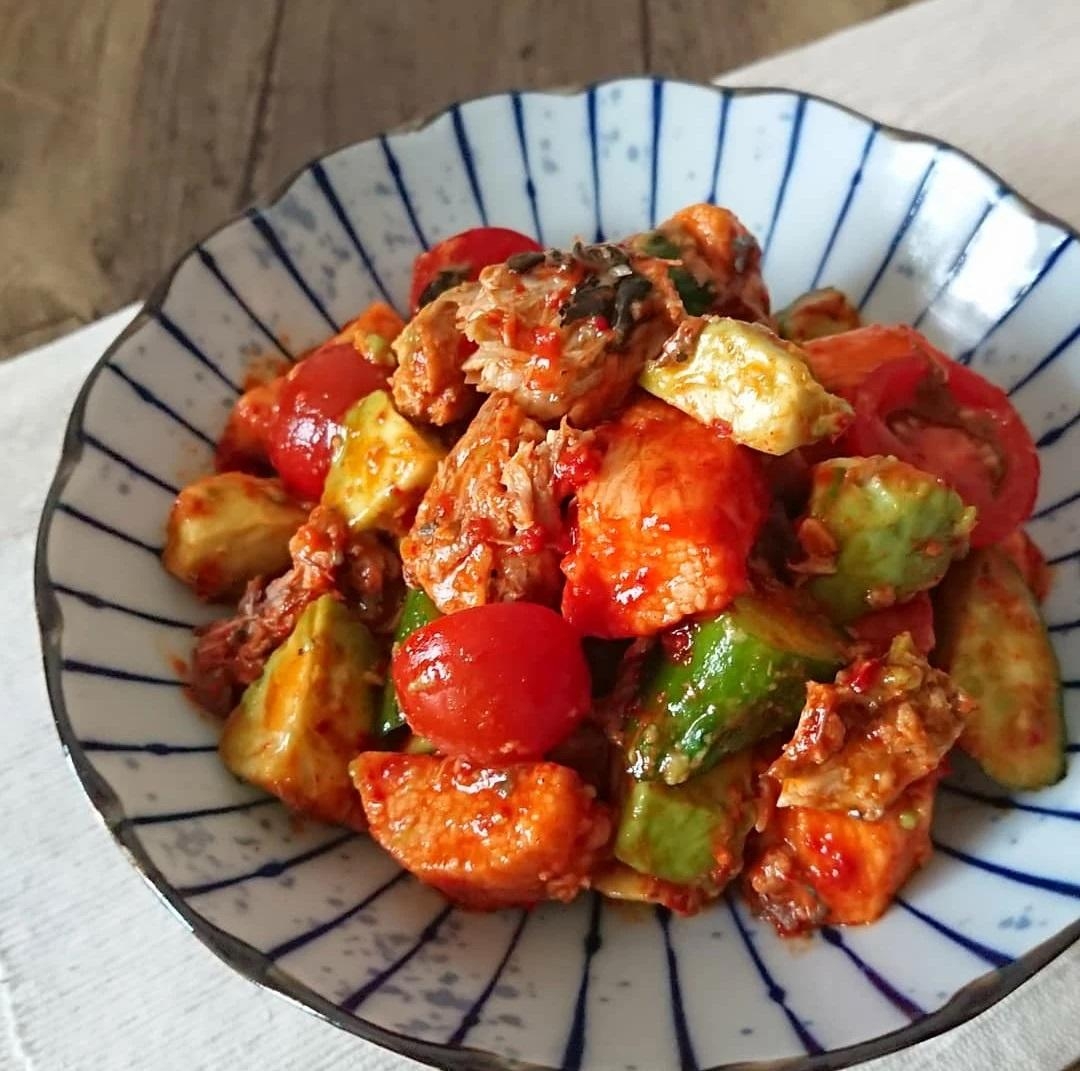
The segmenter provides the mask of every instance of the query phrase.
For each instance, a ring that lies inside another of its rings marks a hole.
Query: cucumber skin
[[[990,547],[974,551],[965,560],[954,565],[935,594],[935,620],[938,639],[934,661],[951,675],[956,684],[975,700],[977,705],[958,745],[975,759],[986,774],[1005,787],[1016,790],[1038,789],[1059,782],[1066,774],[1064,709],[1059,667],[1035,599],[1018,570],[1003,551]]]
[[[671,786],[658,782],[629,781],[613,849],[616,858],[639,872],[681,885],[718,885],[717,892],[738,865],[734,861],[742,859],[744,842],[757,814],[752,802],[754,776],[750,752],[728,756],[709,771],[683,785]]]
[[[429,597],[422,589],[409,588],[406,593],[399,622],[393,640],[394,648],[420,627],[443,616]],[[376,730],[380,737],[385,737],[405,726],[405,721],[392,680],[388,672],[380,706]]]
[[[714,765],[722,756],[736,752],[777,731],[794,726],[805,702],[805,687],[807,680],[831,680],[844,661],[843,645],[838,636],[814,623],[816,651],[801,653],[780,647],[784,611],[770,622],[770,607],[763,601],[749,598],[738,600],[734,608],[712,618],[687,625],[686,657],[672,658],[661,649],[653,653],[643,675],[645,685],[636,711],[627,756],[627,771],[637,780],[660,780],[676,785]],[[749,616],[753,622],[753,633],[738,623]]]

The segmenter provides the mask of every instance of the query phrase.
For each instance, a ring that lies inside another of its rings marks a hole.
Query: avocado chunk
[[[804,703],[807,680],[831,680],[846,658],[845,642],[836,629],[818,613],[804,608],[785,592],[742,596],[722,613],[679,626],[666,635],[643,668],[641,692],[632,713],[625,769],[636,779],[678,785],[715,764],[720,759],[796,722]]]
[[[238,777],[282,799],[289,807],[322,820],[364,829],[363,810],[348,773],[348,763],[371,742],[376,714],[371,679],[379,654],[367,628],[333,595],[324,595],[305,609],[287,641],[271,655],[260,678],[247,688],[238,707],[228,716],[218,748],[224,764]]]
[[[861,319],[858,311],[841,291],[835,288],[827,287],[804,293],[775,314],[779,336],[785,339],[800,343],[857,329],[861,326]]]
[[[410,635],[420,627],[442,616],[430,597],[421,589],[409,588],[406,592],[400,617],[393,641],[393,650]],[[378,731],[380,736],[385,736],[405,726],[405,721],[389,671],[383,691],[378,722]]]
[[[1059,665],[1034,597],[1009,556],[997,546],[975,550],[967,559],[953,566],[935,594],[936,661],[977,704],[958,742],[992,779],[1013,790],[1039,789],[1061,780],[1066,772],[1064,711]]]
[[[811,494],[806,514],[799,526],[798,538],[808,557],[807,570],[816,574],[807,586],[836,623],[847,623],[869,611],[893,605],[939,583],[952,561],[966,554],[976,512],[941,480],[893,457],[875,456],[862,458],[840,458],[822,462],[813,468]]]
[[[341,441],[336,450],[325,483],[321,504],[337,509],[353,533],[377,528],[400,535],[407,529],[406,519],[419,502],[432,479],[445,450],[435,439],[419,429],[395,410],[390,395],[382,390],[371,393],[348,411],[343,421]]]
[[[745,838],[754,821],[752,760],[749,751],[727,756],[708,771],[676,787],[657,782],[631,782],[620,815],[614,850],[615,857],[635,870],[679,885],[704,885],[716,893],[736,874],[741,864]]]
[[[278,480],[232,471],[201,478],[183,489],[175,501],[167,521],[163,563],[168,572],[192,588],[201,599],[218,600],[239,596],[247,582],[260,575],[273,575],[283,571],[290,565],[289,540],[308,517],[308,511],[289,497]]]
[[[719,316],[685,321],[657,358],[647,362],[638,381],[646,390],[700,422],[726,430],[735,441],[768,454],[779,455],[840,433],[851,419],[852,409],[846,401],[827,392],[815,379],[798,347],[777,337],[764,326]]]

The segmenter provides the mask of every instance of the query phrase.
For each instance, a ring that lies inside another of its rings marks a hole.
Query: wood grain
[[[330,147],[368,136],[459,100],[502,89],[544,87],[641,72],[644,68],[643,7],[625,0],[547,0],[539,20],[536,5],[486,0],[369,0],[361,5],[342,0],[287,0],[279,43],[273,62],[264,126],[258,133],[257,163],[252,192],[262,194],[306,160]]]
[[[259,2],[190,4],[184,0],[81,0],[76,18],[70,0],[4,0],[0,8],[0,218],[0,341],[10,352],[76,322],[90,320],[144,292],[186,246],[234,211],[238,178],[243,174],[270,44],[274,5]]]
[[[242,206],[272,190],[288,173],[316,154],[471,96],[504,89],[555,86],[650,70],[701,79],[889,9],[908,0],[554,0],[539,6],[526,0],[84,0],[0,0],[0,249],[0,356],[17,352],[141,296],[187,247]]]
[[[714,0],[644,0],[649,48],[646,65],[655,73],[697,80],[709,80],[724,72],[782,50],[794,48],[853,24],[906,5],[910,0],[733,0],[718,3]]]

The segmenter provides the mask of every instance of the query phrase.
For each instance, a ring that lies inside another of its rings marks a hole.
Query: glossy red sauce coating
[[[605,454],[599,472],[578,490],[574,546],[562,566],[567,579],[562,602],[563,616],[585,634],[611,638],[651,635],[691,615],[720,610],[747,587],[747,558],[765,518],[770,496],[756,455],[662,402],[644,399],[635,402],[615,421],[597,430],[597,440]]]
[[[876,684],[881,674],[882,664],[879,659],[865,659],[857,662],[850,668],[848,684],[855,693],[864,693],[870,691]]]
[[[366,751],[349,768],[365,810],[372,836],[403,866],[459,904],[484,911],[511,905],[528,906],[545,899],[570,900],[586,885],[612,832],[608,808],[596,801],[594,792],[571,769],[551,763],[501,763],[493,768],[431,755],[406,755]]]
[[[878,919],[912,871],[926,861],[932,852],[929,835],[934,793],[942,771],[938,770],[910,786],[895,804],[877,821],[866,821],[842,812],[799,807],[774,808],[763,833],[751,837],[741,884],[751,906],[785,936],[806,933],[824,924],[862,924]]]

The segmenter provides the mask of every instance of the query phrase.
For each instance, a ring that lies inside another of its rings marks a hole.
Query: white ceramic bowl
[[[1057,567],[1046,612],[1066,679],[1071,752],[1080,740],[1080,571],[1080,242],[960,151],[879,125],[828,102],[785,91],[721,89],[635,78],[568,94],[505,94],[458,105],[421,126],[342,149],[306,167],[269,206],[250,211],[192,249],[155,291],[140,316],[95,367],[78,399],[42,524],[37,563],[37,593],[48,682],[60,735],[92,801],[138,868],[205,943],[247,975],[290,996],[346,1029],[427,1062],[451,1068],[684,1069],[792,1057],[792,1068],[835,1067],[912,1043],[975,1014],[1030,975],[1080,934],[1080,769],[1046,792],[1010,798],[963,777],[940,793],[935,856],[878,924],[784,944],[732,897],[692,920],[612,908],[591,897],[529,913],[463,914],[408,877],[364,837],[290,818],[280,806],[228,776],[215,755],[216,725],[187,704],[175,666],[190,648],[189,626],[211,615],[160,568],[163,521],[179,484],[209,467],[213,445],[253,354],[300,354],[378,296],[403,307],[412,260],[426,244],[483,221],[515,227],[553,244],[643,230],[685,204],[707,198],[732,207],[761,239],[766,277],[777,306],[816,284],[835,283],[854,297],[869,320],[913,322],[941,347],[1006,387],[1039,443],[1044,478],[1032,532]]]

